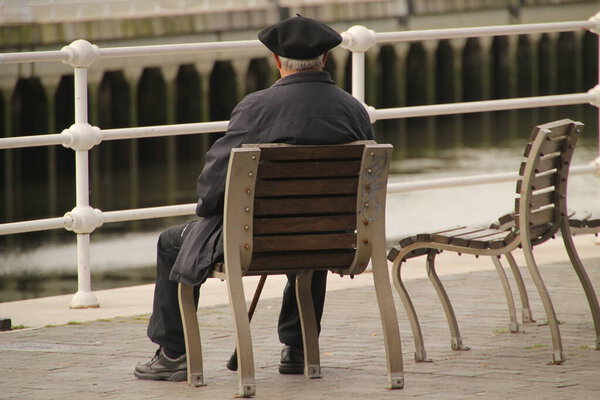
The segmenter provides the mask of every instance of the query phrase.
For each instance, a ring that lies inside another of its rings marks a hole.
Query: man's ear
[[[328,59],[329,52],[325,52],[323,56],[323,65],[325,66]]]
[[[275,61],[276,65],[278,69],[281,69],[281,61],[278,55],[274,53],[272,53],[272,55]]]

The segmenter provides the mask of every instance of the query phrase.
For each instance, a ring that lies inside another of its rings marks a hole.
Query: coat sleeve
[[[223,213],[225,186],[227,172],[231,149],[238,147],[247,142],[247,127],[249,122],[245,110],[247,110],[246,102],[241,102],[232,113],[226,134],[215,142],[206,154],[206,162],[197,182],[197,187],[198,201],[196,209],[196,214],[201,217],[207,217]]]

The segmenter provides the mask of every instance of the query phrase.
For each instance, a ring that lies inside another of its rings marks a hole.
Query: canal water
[[[545,111],[536,110],[481,114],[459,117],[427,118],[376,124],[378,142],[395,144],[390,182],[404,182],[451,177],[516,171],[522,159],[522,153],[534,120],[544,122],[565,117],[581,120],[587,125],[575,153],[573,165],[587,164],[598,157],[598,124],[596,110],[590,106],[576,107],[560,107]],[[511,182],[465,187],[418,191],[387,196],[387,239],[457,224],[482,224],[491,222],[514,207],[515,184]],[[51,231],[16,235],[0,238],[0,302],[76,292],[77,287],[75,234],[63,231]],[[161,230],[169,226],[186,221],[189,217],[173,218],[105,225],[92,234],[92,284],[93,290],[153,282],[157,238]],[[600,177],[591,175],[573,176],[569,182],[569,208],[600,212]],[[201,165],[186,163],[178,166],[178,171],[189,178],[188,194],[194,192],[196,176]],[[142,182],[161,182],[165,177],[165,170],[148,168],[143,171]],[[161,190],[149,187],[141,191],[140,195],[152,197],[150,190]],[[106,195],[119,196],[116,190]],[[195,201],[189,196],[188,202]]]

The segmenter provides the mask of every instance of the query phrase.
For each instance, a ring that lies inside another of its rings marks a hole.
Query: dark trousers
[[[161,233],[157,247],[157,273],[152,315],[149,322],[147,333],[151,341],[174,352],[185,353],[185,346],[183,330],[178,301],[178,283],[170,280],[169,276],[190,224],[182,224],[168,229]],[[301,326],[295,294],[295,274],[287,274],[288,281],[284,290],[278,325],[279,341],[285,345],[303,348]],[[327,271],[314,271],[312,281],[312,294],[317,322],[317,328],[319,332],[325,297]],[[198,305],[200,286],[197,286],[194,290],[196,305]]]

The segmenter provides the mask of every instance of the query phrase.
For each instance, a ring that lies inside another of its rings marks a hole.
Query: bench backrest
[[[362,141],[347,144],[306,146],[278,144],[249,145],[232,150],[226,187],[224,225],[224,241],[226,257],[239,254],[242,274],[286,273],[307,269],[328,269],[344,274],[357,274],[364,271],[371,255],[371,237],[379,223],[383,224],[388,171],[392,145],[379,145],[372,141]]]
[[[527,229],[528,237],[534,245],[549,239],[556,233],[563,219],[567,214],[567,206],[566,202],[568,173],[574,149],[583,126],[580,122],[564,119],[535,127],[524,153],[526,160],[521,165],[519,172],[521,179],[517,185],[517,192],[519,196],[515,201],[515,225],[519,230]]]

